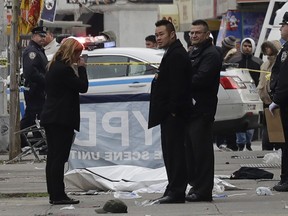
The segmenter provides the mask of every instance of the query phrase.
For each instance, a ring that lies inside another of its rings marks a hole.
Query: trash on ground
[[[160,204],[159,200],[146,200],[141,202],[135,201],[135,205],[140,207],[144,207],[149,206],[156,205]]]
[[[214,177],[214,186],[213,191],[215,187],[215,185],[219,185],[224,186],[224,190],[221,192],[225,191],[230,190],[236,190],[241,188],[236,187],[236,186],[231,184],[226,181],[219,178]]]
[[[256,190],[256,194],[260,196],[268,196],[272,195],[272,193],[269,187],[258,187]]]
[[[269,164],[281,164],[281,158],[282,152],[280,148],[278,151],[271,153],[269,153],[265,154],[263,159],[264,163]]]
[[[138,193],[133,192],[129,192],[117,191],[115,192],[114,193],[114,197],[118,199],[135,199],[140,198],[142,197],[137,194]]]
[[[236,194],[229,194],[228,197],[239,196],[247,195],[247,193],[240,193]]]
[[[215,198],[226,198],[229,196],[226,194],[213,194],[212,197]]]
[[[67,206],[60,209],[61,210],[74,210],[76,208],[72,205],[68,206]]]

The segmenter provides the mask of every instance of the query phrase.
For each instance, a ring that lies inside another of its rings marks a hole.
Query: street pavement
[[[288,193],[272,191],[272,195],[268,196],[260,196],[256,194],[257,187],[273,187],[279,180],[280,170],[279,166],[272,166],[269,168],[263,163],[263,156],[271,152],[261,150],[260,142],[258,141],[252,144],[253,151],[233,152],[225,152],[215,148],[215,175],[229,176],[243,165],[247,165],[264,164],[265,168],[262,168],[274,174],[273,180],[239,180],[223,179],[227,182],[237,187],[237,189],[231,190],[225,190],[218,198],[214,198],[213,202],[205,202],[178,204],[168,204],[145,206],[139,206],[139,203],[160,197],[163,194],[139,194],[142,198],[134,199],[128,199],[122,200],[128,205],[128,213],[119,215],[144,216],[179,216],[202,215],[272,215],[288,215]],[[2,154],[0,157],[0,215],[4,216],[86,216],[97,215],[95,209],[104,205],[107,200],[114,199],[113,192],[102,193],[99,195],[79,195],[80,189],[70,185],[66,185],[66,191],[73,193],[72,197],[80,200],[80,204],[74,205],[50,205],[47,196],[43,197],[37,197],[37,195],[46,192],[45,173],[45,162],[34,162],[34,155],[28,155],[20,161],[10,164],[3,163],[8,160],[8,154]],[[31,197],[23,197],[23,194],[29,194]],[[46,156],[40,156],[42,160]]]

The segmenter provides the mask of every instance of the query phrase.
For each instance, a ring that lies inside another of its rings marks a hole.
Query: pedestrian
[[[280,108],[280,114],[283,128],[284,132],[285,142],[282,146],[281,167],[281,173],[280,177],[281,179],[279,183],[272,188],[275,190],[281,192],[288,192],[288,78],[287,74],[288,62],[288,12],[286,12],[283,17],[280,28],[281,36],[286,42],[283,47],[278,54],[274,65],[272,69],[270,84],[272,98],[272,102],[269,106],[269,109],[272,114],[274,113],[275,109]]]
[[[65,193],[64,178],[64,166],[68,159],[74,135],[74,130],[79,131],[80,123],[80,114],[79,93],[85,93],[88,89],[88,82],[84,59],[80,57],[83,48],[82,44],[73,38],[69,38],[62,44],[48,65],[48,71],[45,77],[45,81],[47,97],[43,109],[41,116],[41,125],[44,127],[47,140],[48,148],[46,167],[46,174],[47,188],[50,200],[50,204],[76,204],[80,201],[69,198]]]
[[[260,58],[253,56],[254,52],[256,48],[254,39],[249,38],[244,38],[241,43],[240,48],[240,52],[236,54],[227,62],[233,63],[237,63],[239,68],[245,68],[253,70],[260,70],[260,66],[261,66],[263,62]],[[239,151],[243,151],[245,146],[247,150],[252,151],[251,143],[253,138],[254,130],[255,129],[249,129],[244,132],[237,132],[236,135],[236,141],[238,148]],[[256,86],[258,86],[260,74],[259,72],[251,71],[249,71],[250,74]]]
[[[146,48],[152,48],[156,49],[157,48],[157,44],[155,35],[148,35],[145,39],[145,44]]]
[[[31,39],[28,46],[24,50],[22,55],[23,65],[24,89],[24,97],[26,106],[24,115],[20,122],[20,129],[22,130],[31,126],[35,125],[35,120],[40,118],[45,99],[45,78],[46,68],[48,61],[43,48],[45,41],[46,34],[48,29],[43,26],[32,28],[32,34]],[[24,135],[22,133],[21,138],[21,147],[29,146]],[[40,133],[33,133],[34,138],[42,137]]]
[[[160,64],[158,73],[156,73],[154,78],[152,81],[150,102],[148,128],[151,128],[160,124],[161,136],[161,144],[164,162],[168,179],[168,183],[164,195],[157,200],[160,204],[167,203],[185,203],[185,192],[187,185],[186,165],[185,154],[185,123],[191,108],[190,84],[191,76],[191,64],[186,51],[179,39],[177,39],[175,28],[173,24],[167,20],[160,20],[155,23],[156,27],[155,32],[157,43],[159,48],[165,50],[165,53]]]
[[[236,136],[235,132],[226,131],[222,131],[221,134],[217,134],[216,139],[216,144],[219,149],[226,151],[238,151],[238,148],[236,142]],[[221,47],[223,59],[222,63],[225,67],[225,63],[230,59],[237,53],[236,44],[237,39],[233,36],[229,36],[225,37],[221,44],[222,45]]]
[[[224,63],[228,61],[237,53],[236,44],[237,39],[233,36],[228,36],[226,37],[225,37],[221,44],[223,55],[223,61]]]
[[[188,182],[192,187],[186,197],[186,200],[190,202],[207,201],[212,201],[212,191],[214,184],[214,159],[213,136],[213,124],[214,123],[218,100],[217,96],[218,92],[220,77],[220,73],[222,65],[222,59],[221,54],[213,44],[212,40],[209,36],[210,32],[207,22],[203,20],[196,20],[191,23],[190,37],[193,48],[189,53],[192,66],[191,72],[192,76],[191,82],[192,84],[192,100],[194,104],[187,129],[186,148],[187,148],[186,153],[188,173]]]
[[[261,71],[264,71],[271,72],[272,68],[274,64],[278,53],[282,46],[279,40],[275,40],[271,41],[266,41],[262,43],[261,48],[262,53],[267,56],[267,60],[261,65]],[[263,109],[268,108],[272,101],[270,97],[270,79],[266,78],[269,77],[267,73],[262,72],[259,79],[259,83],[257,87],[259,96],[263,103]],[[265,112],[263,112],[262,121],[262,150],[278,150],[281,146],[282,144],[270,142],[268,136],[267,125],[265,117]]]
[[[48,29],[46,36],[44,45],[45,53],[47,57],[52,55],[56,53],[59,47],[59,43],[56,40],[56,38],[54,38],[54,34],[49,30]]]

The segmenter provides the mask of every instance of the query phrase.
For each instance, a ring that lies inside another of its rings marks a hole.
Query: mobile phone
[[[82,54],[82,56],[81,56],[84,60],[85,63],[87,63],[88,55],[86,54]]]

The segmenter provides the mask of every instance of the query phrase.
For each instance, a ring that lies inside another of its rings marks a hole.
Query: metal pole
[[[21,149],[20,146],[20,138],[19,134],[14,133],[20,129],[19,119],[20,121],[19,100],[19,91],[17,79],[17,75],[19,75],[19,62],[18,41],[19,9],[19,0],[13,0],[12,11],[11,33],[10,44],[10,58],[11,62],[10,63],[11,67],[10,76],[10,113],[9,144],[9,158],[10,160],[14,158],[19,154]]]

